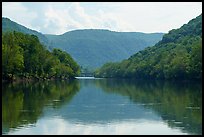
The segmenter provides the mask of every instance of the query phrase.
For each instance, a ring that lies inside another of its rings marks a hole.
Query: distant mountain
[[[160,41],[152,47],[149,47],[133,55],[128,59],[124,60],[119,63],[108,63],[95,72],[95,76],[100,77],[112,77],[135,78],[148,78],[171,79],[202,79],[202,14],[188,22],[188,24],[184,24],[181,28],[172,30],[167,34],[164,35],[161,41]]]
[[[41,33],[34,30],[32,30],[21,25],[15,22],[10,20],[10,19],[3,17],[2,18],[2,32],[11,31],[16,31],[21,32],[27,34],[31,34],[36,35],[39,39],[41,43],[47,46],[48,46],[48,39]]]
[[[80,30],[76,30],[65,33],[61,35],[57,35],[43,34],[34,30],[32,30],[10,20],[10,19],[2,17],[2,32],[9,31],[18,31],[23,33],[36,35],[39,39],[41,43],[45,45],[50,49],[55,48],[59,48],[67,52],[77,61],[80,66],[93,70],[99,67],[108,62],[113,62],[120,61],[127,58],[137,52],[149,46],[152,46],[161,39],[164,34],[162,33],[152,33],[148,34],[139,32],[115,32],[107,30],[90,29]]]
[[[59,48],[64,50],[71,54],[74,59],[82,66],[85,68],[92,69],[99,67],[108,62],[111,62],[120,61],[127,58],[131,55],[138,51],[142,50],[148,46],[152,46],[162,38],[163,34],[164,33],[153,33],[149,34],[137,32],[115,32],[107,30],[91,29],[87,29],[83,30],[76,30],[65,33],[62,35],[45,35],[49,40],[49,46]]]

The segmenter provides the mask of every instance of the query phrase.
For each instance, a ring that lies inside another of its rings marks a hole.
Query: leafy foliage
[[[202,14],[196,18],[192,20],[187,24],[183,25],[180,29],[175,30],[171,30],[168,34],[165,34],[162,40],[152,47],[148,47],[144,50],[138,52],[132,56],[130,58],[119,63],[108,63],[103,66],[99,69],[95,71],[95,77],[113,77],[134,78],[167,79],[202,79]]]
[[[105,63],[112,61],[121,61],[127,58],[131,55],[138,51],[143,50],[145,47],[154,45],[157,42],[162,39],[163,33],[152,33],[148,34],[137,32],[115,32],[107,30],[88,29],[86,30],[78,30],[67,32],[61,35],[57,35],[43,34],[34,30],[32,30],[10,20],[10,19],[2,17],[2,31],[5,32],[11,31],[9,32],[16,31],[21,32],[25,34],[32,34],[37,36],[42,44],[47,46],[50,51],[54,48],[58,48],[66,51],[79,63],[81,67],[86,68],[89,72],[93,72],[94,68],[101,67]]]
[[[7,32],[3,33],[2,38],[2,69],[3,79],[15,79],[15,77],[26,77],[24,78],[34,77],[38,79],[43,78],[53,78],[51,77],[60,78],[71,78],[79,74],[80,69],[78,65],[77,64],[68,53],[64,52],[59,49],[55,49],[51,52],[48,51],[39,41],[37,36],[33,35],[24,34],[20,32],[14,32],[16,31],[12,32]]]

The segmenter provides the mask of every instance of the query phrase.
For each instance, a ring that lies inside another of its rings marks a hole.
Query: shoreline
[[[67,78],[52,78],[54,77],[50,78],[34,78],[36,77],[28,78],[22,78],[18,77],[12,80],[10,80],[2,79],[2,83],[14,83],[29,82],[35,82],[44,81],[48,81],[63,80],[72,80],[77,79],[75,77]]]

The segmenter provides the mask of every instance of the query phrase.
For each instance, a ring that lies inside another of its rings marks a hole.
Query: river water
[[[2,134],[63,134],[71,135],[69,134],[110,134],[115,135],[119,134],[160,135],[202,134],[202,86],[201,82],[184,82],[176,81],[172,82],[164,81],[125,80],[109,79],[82,78],[78,77],[76,80],[70,81],[54,81],[36,82],[24,83],[2,84]]]

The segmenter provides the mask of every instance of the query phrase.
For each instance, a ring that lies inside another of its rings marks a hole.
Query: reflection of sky
[[[34,126],[26,126],[9,132],[8,134],[167,134],[185,134],[179,129],[174,129],[170,128],[167,124],[163,122],[160,116],[150,109],[144,108],[143,104],[136,104],[130,101],[128,97],[125,97],[118,94],[111,94],[104,92],[99,88],[90,84],[92,82],[87,82],[81,88],[79,93],[75,95],[71,102],[62,106],[59,108],[55,109],[51,107],[45,107],[43,115],[37,122]]]
[[[138,135],[136,134],[157,135],[159,134],[164,135],[171,135],[184,134],[186,133],[182,133],[179,129],[173,129],[169,128],[167,124],[160,121],[153,121],[139,120],[133,121],[135,120],[127,121],[122,121],[104,124],[90,124],[86,125],[79,123],[73,123],[62,119],[57,117],[54,117],[50,118],[40,119],[35,126],[28,128],[18,129],[18,131],[12,131],[7,134],[16,134],[14,135],[21,134],[40,134],[44,135],[49,134],[71,134],[78,134],[82,135],[91,134],[133,134]]]
[[[128,96],[123,96],[119,94],[110,92],[105,92],[103,88],[98,87],[94,84],[92,80],[86,81],[80,80],[81,87],[79,92],[74,96],[70,102],[58,106],[60,107],[54,107],[48,104],[43,108],[43,114],[34,125],[22,125],[16,129],[10,129],[7,134],[136,134],[146,134],[155,135],[161,134],[166,135],[187,134],[181,129],[184,128],[179,126],[173,127],[168,125],[166,120],[165,122],[160,114],[147,106],[154,105],[154,107],[160,108],[161,103],[145,103],[143,104],[135,102],[132,102]],[[60,100],[55,101],[55,103],[60,103]]]
[[[161,117],[153,112],[151,109],[144,108],[144,105],[138,104],[136,104],[130,101],[128,97],[125,97],[118,94],[110,94],[105,92],[101,89],[100,88],[90,84],[93,82],[82,83],[87,85],[81,87],[80,92],[77,93],[69,104],[67,104],[57,109],[52,110],[54,109],[46,108],[44,111],[44,116],[47,117],[59,116],[65,120],[67,121],[82,122],[83,124],[102,123],[106,123],[121,120],[121,121],[129,119],[141,119],[152,120],[156,121],[161,120]]]

